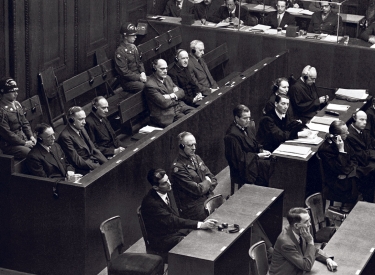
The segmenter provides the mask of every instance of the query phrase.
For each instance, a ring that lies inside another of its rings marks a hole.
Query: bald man
[[[290,101],[294,111],[295,119],[299,119],[305,124],[309,122],[326,103],[329,99],[328,95],[318,97],[317,89],[315,83],[317,76],[317,72],[315,67],[308,65],[302,70],[302,75],[292,87],[290,88],[289,93]]]

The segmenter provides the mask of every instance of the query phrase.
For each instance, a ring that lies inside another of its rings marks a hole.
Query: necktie
[[[64,176],[66,175],[66,171],[60,159],[57,158],[53,152],[50,146],[49,148],[49,152],[55,160],[59,168],[62,175]]]
[[[303,252],[303,239],[300,234],[299,240],[299,244],[302,252]]]
[[[281,21],[281,17],[279,14],[277,18],[278,24],[278,28],[280,25]]]
[[[166,203],[169,207],[170,206],[170,202],[167,194],[165,201],[166,199]]]

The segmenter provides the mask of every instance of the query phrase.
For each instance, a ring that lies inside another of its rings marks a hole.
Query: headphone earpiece
[[[184,144],[180,143],[179,146],[180,149],[184,150],[185,146]]]
[[[92,106],[92,111],[95,112],[99,109],[97,107],[94,103]]]
[[[307,81],[308,79],[308,75],[312,67],[309,65],[307,65],[304,69],[302,73],[302,74],[304,81]]]
[[[179,61],[179,60],[177,56],[175,58],[176,63],[177,62]]]
[[[68,119],[69,123],[73,124],[75,121],[76,120],[72,117],[69,117]]]
[[[43,140],[43,138],[38,136],[37,139],[38,142],[42,142]]]
[[[197,50],[193,49],[190,51],[194,54],[197,52],[195,51]]]

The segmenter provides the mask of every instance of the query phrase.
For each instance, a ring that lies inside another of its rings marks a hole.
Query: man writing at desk
[[[289,210],[287,217],[289,224],[282,232],[279,236],[275,244],[272,260],[269,271],[269,275],[301,275],[305,272],[311,270],[315,261],[316,260],[327,264],[327,268],[331,271],[335,271],[337,268],[337,264],[333,261],[333,257],[328,256],[323,250],[315,248],[313,238],[309,231],[310,224],[310,217],[306,209],[297,207]]]

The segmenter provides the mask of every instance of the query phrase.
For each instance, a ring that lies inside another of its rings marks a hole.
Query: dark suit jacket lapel
[[[56,167],[59,171],[60,169],[61,174],[64,175],[66,174],[64,167],[60,167],[59,163],[57,161],[52,155],[52,154],[47,151],[42,145],[38,144],[36,145],[39,147],[37,147],[40,152],[41,156],[45,159],[45,161]],[[55,149],[57,147],[53,146],[52,145],[51,149],[56,158],[60,157]]]
[[[160,206],[164,208],[168,211],[178,216],[179,216],[179,214],[177,210],[177,207],[175,203],[174,197],[172,192],[168,192],[167,195],[168,195],[171,206],[168,206],[162,199],[156,191],[156,190],[153,189],[152,191],[153,193],[153,197],[159,202]]]
[[[169,93],[166,86],[157,79],[156,76],[152,75],[154,76],[152,76],[155,83],[163,93],[164,94],[169,94]]]
[[[364,137],[363,139],[362,137],[350,124],[349,129],[350,136],[351,134],[360,144],[362,148],[366,148],[366,145],[364,141]]]
[[[66,168],[64,164],[64,160],[62,160],[60,155],[58,151],[55,149],[58,147],[54,146],[51,146],[51,150],[55,157],[54,157],[50,154],[46,153],[49,155],[51,155],[52,159],[54,159],[56,164],[60,171],[63,176],[65,176],[67,171],[66,172]]]
[[[70,126],[68,126],[68,130],[70,133],[72,137],[75,141],[78,144],[82,147],[86,148],[89,151],[87,152],[91,152],[90,148],[88,146],[84,140],[83,141],[83,137],[80,137],[73,129],[72,130]]]
[[[299,242],[299,240],[297,240],[290,226],[288,226],[287,231],[288,235],[290,238],[294,243],[297,247],[298,251],[303,255],[304,253],[301,249]],[[306,249],[306,245],[307,244],[303,245],[304,250]]]
[[[97,114],[93,114],[93,117],[96,127],[97,125],[96,129],[97,129],[101,132],[103,136],[105,136],[109,138],[112,138],[107,134],[109,134],[109,129],[107,129],[108,131],[104,130],[108,127],[105,124],[104,118],[102,122],[100,120],[96,115]]]
[[[194,56],[190,55],[190,57],[189,57],[192,61],[194,63],[194,67],[199,70],[203,72],[205,72],[204,68],[202,66]]]

